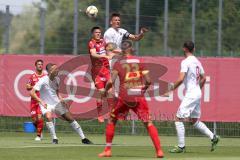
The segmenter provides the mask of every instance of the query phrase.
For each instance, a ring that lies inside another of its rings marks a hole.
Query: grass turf
[[[94,160],[98,159],[97,154],[104,150],[105,135],[87,135],[93,141],[95,145],[83,145],[77,135],[73,133],[58,134],[59,144],[55,145],[51,144],[50,136],[46,133],[44,135],[44,139],[40,142],[33,141],[35,134],[17,133],[12,132],[10,133],[0,133],[0,160],[40,160],[44,159],[55,160]],[[165,155],[164,159],[169,160],[236,160],[240,160],[240,139],[236,138],[222,138],[215,152],[210,152],[210,141],[205,137],[187,137],[186,140],[187,153],[173,154],[168,153],[168,151],[177,141],[176,137],[169,137],[161,136],[161,141]],[[145,160],[156,159],[154,150],[150,138],[147,136],[136,136],[116,135],[114,138],[114,142],[112,152],[114,157],[106,159],[121,160]]]

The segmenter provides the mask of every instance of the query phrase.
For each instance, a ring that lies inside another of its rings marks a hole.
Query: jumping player
[[[183,82],[186,88],[185,95],[180,105],[176,115],[176,120],[175,124],[177,132],[178,138],[178,146],[170,150],[171,153],[180,153],[185,152],[185,134],[184,121],[189,121],[192,123],[193,127],[200,131],[200,132],[204,134],[211,139],[211,151],[214,151],[217,144],[219,140],[218,136],[213,134],[205,124],[199,120],[201,113],[200,105],[201,101],[201,95],[202,97],[201,88],[203,87],[206,80],[204,73],[204,70],[200,61],[193,55],[194,49],[194,43],[191,41],[186,41],[183,45],[184,54],[186,58],[181,62],[181,68],[180,72],[179,77],[176,82],[171,85],[170,90],[172,91],[179,87]]]
[[[120,82],[118,101],[115,107],[111,110],[109,121],[106,127],[106,146],[103,152],[98,155],[100,157],[112,157],[111,148],[116,124],[119,119],[125,119],[130,109],[137,114],[138,118],[141,120],[148,131],[149,134],[155,147],[156,153],[157,158],[163,158],[163,152],[161,148],[160,141],[158,136],[158,132],[156,128],[153,124],[150,119],[148,106],[144,96],[145,91],[147,90],[151,83],[150,78],[148,74],[149,71],[145,70],[141,59],[132,55],[133,51],[132,42],[128,41],[123,41],[121,46],[123,56],[116,61],[112,73],[112,77],[107,83],[105,90],[105,96],[108,90],[112,87],[118,75]]]
[[[110,77],[109,62],[108,60],[111,59],[111,55],[107,55],[105,47],[106,47],[106,43],[105,42],[101,37],[101,28],[96,26],[91,29],[92,37],[88,44],[88,47],[92,64],[92,67],[91,72],[92,78],[95,84],[95,86],[98,92],[98,95],[96,103],[97,107],[98,115],[98,121],[100,122],[104,122],[104,119],[102,115],[101,114],[103,102],[102,99],[103,98],[102,96],[105,90],[105,87],[106,83]]]
[[[42,133],[44,122],[42,115],[42,113],[39,104],[35,99],[31,98],[30,108],[32,120],[35,127],[37,131],[37,137],[36,135],[35,141],[40,141],[42,138]],[[41,78],[46,75],[43,72],[43,60],[39,59],[35,61],[35,66],[36,68],[34,73],[30,76],[27,84],[26,85],[26,89],[29,91],[31,91],[34,86],[39,80]],[[40,93],[38,92],[35,93],[39,96]]]
[[[144,36],[144,33],[149,31],[145,28],[141,28],[140,33],[136,35],[134,34],[129,33],[128,31],[122,28],[121,27],[121,21],[120,14],[116,13],[114,13],[111,15],[111,19],[110,21],[111,27],[106,30],[104,34],[104,39],[106,42],[107,43],[112,42],[110,43],[115,43],[117,45],[118,49],[121,49],[121,44],[123,39],[124,40],[128,39],[130,40],[137,41],[141,40]]]

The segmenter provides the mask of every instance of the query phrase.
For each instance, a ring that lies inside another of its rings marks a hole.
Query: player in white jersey
[[[211,147],[211,151],[215,151],[214,150],[219,140],[219,137],[211,132],[204,123],[199,120],[201,113],[200,107],[202,92],[201,94],[201,90],[206,80],[204,73],[204,70],[202,66],[200,61],[193,55],[194,49],[194,43],[190,41],[184,42],[183,48],[184,54],[186,58],[181,62],[181,68],[180,72],[179,77],[176,82],[169,86],[171,91],[174,90],[183,83],[184,83],[186,91],[183,99],[180,105],[176,115],[176,120],[175,124],[177,132],[178,138],[178,146],[169,151],[172,153],[180,153],[185,152],[185,134],[184,121],[190,121],[196,129],[207,136],[211,139],[212,146]]]
[[[53,112],[58,115],[63,119],[69,122],[72,128],[78,133],[82,140],[82,143],[87,144],[91,144],[92,142],[86,138],[80,126],[76,120],[74,120],[67,108],[67,104],[61,96],[59,92],[58,93],[59,88],[60,80],[57,76],[58,76],[58,69],[56,64],[49,63],[48,65],[47,63],[46,69],[48,73],[49,74],[43,77],[36,83],[31,92],[31,97],[35,99],[38,103],[39,102],[42,113],[46,118],[47,120],[46,125],[51,135],[53,144],[58,144],[58,139],[56,135],[55,128],[55,127],[52,120],[52,112]],[[37,96],[36,91],[40,91],[40,97]]]
[[[117,45],[117,49],[116,49],[111,53],[121,53],[121,44],[123,39],[129,39],[134,41],[138,41],[142,39],[144,37],[144,33],[149,31],[145,28],[141,28],[139,34],[132,34],[130,33],[126,30],[120,27],[121,23],[120,14],[116,13],[114,13],[111,15],[111,19],[110,21],[111,27],[106,30],[104,34],[104,39],[107,44],[109,43],[113,43]],[[112,65],[113,67],[113,64],[110,59],[110,69]]]
[[[125,37],[125,39],[129,39],[134,41],[138,41],[142,39],[144,37],[144,33],[148,31],[146,28],[141,28],[140,33],[136,35],[134,34],[129,33],[128,31],[120,27],[121,23],[120,14],[116,13],[114,13],[111,15],[111,19],[110,21],[111,27],[105,31],[104,35],[104,39],[106,43],[110,43],[108,42],[115,43],[120,50],[122,41]]]

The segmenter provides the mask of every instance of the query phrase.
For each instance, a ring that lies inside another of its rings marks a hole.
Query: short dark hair
[[[194,47],[194,43],[191,41],[186,41],[183,46],[183,47],[188,49],[190,51],[188,52],[193,52]]]
[[[35,62],[35,66],[36,66],[38,62],[44,63],[43,62],[43,60],[41,59],[37,59]]]
[[[50,69],[50,68],[55,65],[57,65],[53,63],[49,63],[46,65],[46,69],[48,73]]]
[[[112,13],[111,15],[111,19],[114,17],[118,17],[122,16],[118,13]]]
[[[130,40],[123,40],[121,44],[121,50],[124,51],[132,47],[133,45],[132,41]]]
[[[91,33],[93,33],[96,29],[100,29],[101,31],[101,27],[97,26],[93,27],[92,26]]]

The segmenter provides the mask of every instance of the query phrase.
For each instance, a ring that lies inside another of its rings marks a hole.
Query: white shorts
[[[184,97],[180,105],[176,115],[179,118],[200,118],[201,114],[200,106],[201,100],[201,98],[190,98]]]
[[[47,104],[47,108],[46,108],[41,105],[40,106],[43,116],[44,115],[48,112],[49,112],[53,113],[52,112],[56,114],[61,116],[62,115],[68,112],[69,112],[67,108],[63,105],[61,104],[63,103],[59,103],[55,105],[51,105]]]

